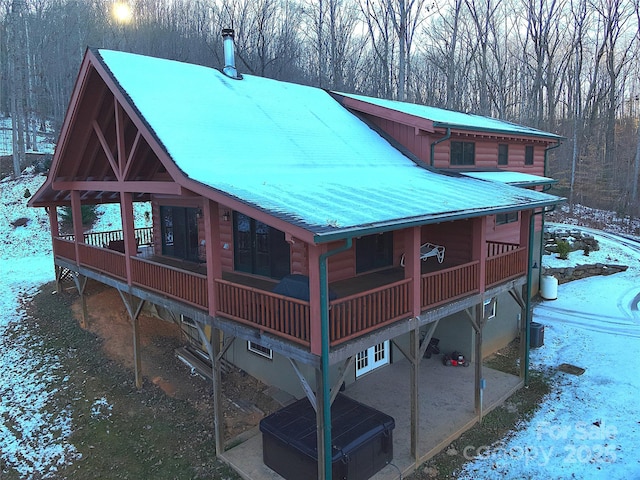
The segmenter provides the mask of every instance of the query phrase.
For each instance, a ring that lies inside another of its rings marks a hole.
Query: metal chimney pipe
[[[233,29],[224,28],[222,32],[224,51],[224,57],[225,65],[223,69],[223,73],[231,78],[240,80],[243,77],[237,71],[235,64],[234,32]]]

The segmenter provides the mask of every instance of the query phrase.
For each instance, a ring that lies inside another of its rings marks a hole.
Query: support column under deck
[[[137,388],[141,389],[143,380],[142,375],[140,344],[138,325],[139,316],[145,302],[145,301],[134,296],[126,293],[119,289],[118,291],[129,315],[129,318],[132,325],[133,335],[133,352],[134,360],[135,382]]]

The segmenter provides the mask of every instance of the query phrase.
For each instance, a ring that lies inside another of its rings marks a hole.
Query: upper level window
[[[451,141],[450,146],[450,165],[475,165],[475,143],[471,142]]]
[[[496,225],[501,225],[509,223],[513,223],[518,221],[518,212],[506,212],[508,213],[496,214]]]
[[[508,144],[499,144],[498,147],[498,165],[508,165]]]
[[[525,147],[525,160],[524,164],[527,165],[533,165],[534,163],[534,147],[530,145],[526,146]]]

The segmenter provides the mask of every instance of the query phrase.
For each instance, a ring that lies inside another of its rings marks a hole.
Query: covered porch
[[[421,360],[419,380],[420,437],[418,445],[418,465],[426,461],[447,446],[461,434],[475,424],[479,418],[474,409],[474,368],[445,367],[438,357]],[[408,361],[403,359],[375,371],[347,387],[344,394],[393,417],[396,423],[393,432],[393,461],[374,476],[371,480],[396,480],[409,474],[416,468],[410,451],[411,439],[411,400],[410,381],[411,369]],[[280,476],[265,465],[262,460],[262,435],[256,427],[250,434],[231,441],[230,446],[241,441],[220,456],[247,480],[280,480]],[[483,366],[483,374],[486,384],[484,391],[484,413],[488,412],[500,404],[523,384],[522,378]],[[464,445],[458,445],[459,455],[463,455]],[[384,393],[393,392],[392,396]]]
[[[277,281],[223,270],[221,277],[208,280],[206,264],[184,261],[159,255],[153,251],[151,229],[134,229],[138,247],[136,255],[129,257],[112,246],[122,239],[122,231],[85,234],[82,242],[76,243],[74,235],[53,237],[54,256],[189,305],[205,312],[209,311],[211,295],[215,295],[216,315],[274,335],[303,347],[311,345],[310,302],[272,293]],[[393,267],[333,282],[328,286],[338,297],[329,302],[330,344],[334,347],[412,316],[413,277],[407,278],[403,267]],[[515,244],[486,241],[486,252],[481,259],[459,264],[433,261],[420,262],[419,285],[421,311],[427,311],[465,297],[485,291],[494,286],[526,275],[527,261],[527,248]]]

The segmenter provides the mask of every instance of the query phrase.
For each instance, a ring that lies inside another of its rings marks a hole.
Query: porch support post
[[[71,210],[74,236],[75,250],[76,264],[80,266],[80,253],[79,244],[84,242],[84,235],[82,221],[81,201],[79,192],[76,190],[71,190]]]
[[[133,209],[133,197],[131,192],[120,192],[120,203],[123,231],[123,235],[125,254],[125,261],[127,281],[128,285],[132,285],[132,272],[131,257],[136,255],[137,251],[137,246],[135,236],[135,231]]]
[[[50,230],[52,238],[59,237],[59,226],[57,208],[55,205],[51,205],[45,208],[48,215],[50,224]]]
[[[404,353],[411,365],[410,372],[411,434],[410,447],[412,456],[416,465],[419,458],[419,421],[420,417],[419,390],[419,378],[421,354],[419,323],[416,320],[414,328],[410,331],[409,342],[409,352]],[[421,314],[421,261],[420,256],[421,234],[421,227],[413,227],[405,230],[404,241],[405,252],[404,257],[404,277],[412,279],[409,300],[412,313],[415,318]]]
[[[211,355],[213,359],[212,383],[213,389],[214,421],[214,429],[216,450],[216,454],[219,455],[225,451],[224,436],[224,424],[222,408],[222,398],[221,391],[222,387],[221,368],[220,342],[221,338],[221,333],[219,329],[212,326],[211,333]]]
[[[222,407],[221,392],[222,385],[221,370],[222,358],[235,339],[235,336],[228,337],[227,341],[222,346],[221,334],[220,330],[212,326],[211,329],[211,338],[208,338],[200,323],[195,320],[195,324],[198,331],[201,343],[206,347],[208,355],[212,368],[212,389],[214,413],[214,430],[216,454],[219,455],[225,451],[224,434],[224,427]]]
[[[419,444],[419,434],[420,430],[419,425],[420,418],[419,389],[419,374],[420,358],[419,354],[420,348],[419,329],[417,321],[416,326],[410,332],[410,362],[411,366],[410,373],[411,377],[410,382],[410,394],[411,412],[410,416],[411,432],[410,448],[412,457],[416,466],[419,458],[418,446]]]
[[[482,420],[483,412],[483,401],[484,379],[482,375],[482,365],[483,329],[486,322],[484,307],[484,296],[481,296],[481,301],[474,308],[475,311],[473,316],[468,310],[465,310],[468,316],[470,322],[475,332],[475,346],[474,351],[475,375],[474,400],[475,410],[478,416],[479,421]]]
[[[323,427],[325,424],[325,410],[324,403],[321,398],[316,404],[317,443],[317,452],[318,480],[325,480],[331,478],[332,472],[327,470],[327,464],[324,460],[327,455],[331,455],[331,452],[326,452],[325,434],[325,430]],[[325,375],[322,373],[322,366],[316,370],[316,392],[324,392],[324,389],[329,387],[324,385],[323,379]],[[330,409],[327,413],[329,417],[329,421],[331,420]],[[329,435],[332,433],[329,429]]]
[[[51,236],[52,238],[52,245],[54,245],[54,239],[59,236],[59,227],[57,211],[57,207],[55,205],[51,205],[45,208],[45,209],[49,218]],[[57,266],[54,262],[55,279],[56,283],[56,289],[59,294],[61,290],[62,267]],[[53,252],[55,258],[55,247]]]
[[[519,375],[521,379],[525,379],[526,355],[526,348],[525,338],[526,334],[525,330],[527,321],[527,303],[524,298],[526,297],[526,286],[523,286],[520,292],[515,288],[510,290],[509,292],[512,297],[520,307],[521,311],[520,315],[519,330],[520,346],[520,370]]]
[[[220,240],[220,224],[218,204],[205,198],[203,206],[205,237],[206,266],[207,272],[207,290],[209,315],[215,317],[218,307],[218,303],[215,280],[221,278],[222,274],[222,269],[220,259],[220,253],[221,249]]]
[[[134,359],[135,381],[136,386],[138,389],[142,388],[142,372],[141,361],[140,342],[138,324],[139,316],[145,302],[143,299],[138,299],[132,295],[126,294],[118,288],[119,293],[127,311],[132,325],[133,335],[133,353]]]
[[[80,297],[82,313],[81,320],[81,327],[86,328],[88,324],[88,310],[84,293],[88,279],[89,278],[76,272],[71,272],[71,274],[77,289]],[[57,267],[61,269],[63,267]]]
[[[326,246],[309,244],[308,249],[309,264],[308,267],[309,272],[310,310],[310,339],[311,351],[313,354],[322,355],[321,309],[320,286],[320,257],[322,253],[326,251]]]
[[[484,292],[486,287],[486,264],[487,254],[486,227],[487,217],[477,217],[473,219],[473,233],[472,237],[473,241],[472,250],[472,259],[479,261],[478,270],[478,284],[480,292]]]

